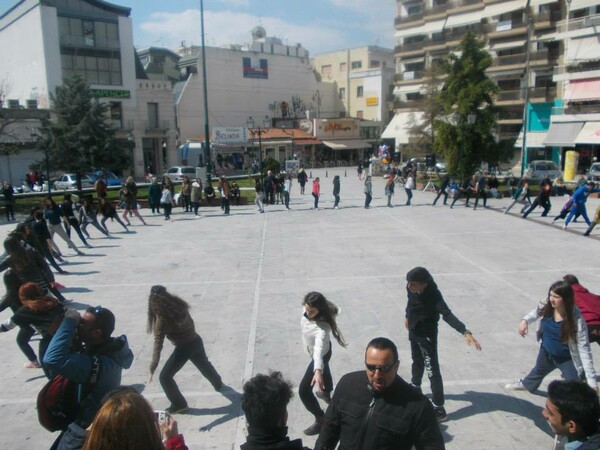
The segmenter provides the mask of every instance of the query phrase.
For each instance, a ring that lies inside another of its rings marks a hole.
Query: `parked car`
[[[186,176],[191,180],[194,180],[196,177],[196,168],[191,166],[172,166],[162,175],[163,177],[167,176],[174,182],[178,181],[182,181],[183,177]]]
[[[600,162],[597,162],[592,164],[589,170],[586,175],[586,178],[590,181],[600,181]]]
[[[112,172],[107,170],[100,169],[87,174],[94,183],[100,178],[103,178],[106,182],[108,186],[120,186],[123,184],[123,180],[118,177]]]
[[[62,190],[77,189],[77,184],[76,175],[71,173],[67,174],[64,174],[56,179],[53,184],[53,189],[58,190]],[[82,188],[86,188],[93,187],[94,183],[91,178],[86,175],[81,175]]]
[[[547,174],[551,180],[553,180],[559,177],[562,177],[562,173],[554,162],[549,160],[536,160],[530,162],[526,174],[527,178],[533,180],[539,180],[543,179]]]

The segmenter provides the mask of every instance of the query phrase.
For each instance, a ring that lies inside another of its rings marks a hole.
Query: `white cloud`
[[[251,31],[255,26],[260,25],[266,29],[268,36],[276,36],[282,39],[284,43],[294,45],[299,42],[313,55],[319,52],[348,47],[344,31],[329,27],[307,24],[300,25],[291,23],[275,17],[261,17],[251,14],[228,11],[215,12],[206,10],[204,18],[206,31],[205,40],[208,46],[227,46],[231,44],[242,44],[251,42]],[[141,37],[144,42],[136,42],[137,46],[159,45],[171,48],[179,47],[180,43],[185,40],[187,45],[200,45],[201,41],[200,30],[200,12],[194,8],[177,13],[157,12],[152,14],[149,20],[141,24],[140,28],[145,33]]]
[[[217,0],[221,3],[235,7],[242,7],[249,8],[250,6],[250,0]]]

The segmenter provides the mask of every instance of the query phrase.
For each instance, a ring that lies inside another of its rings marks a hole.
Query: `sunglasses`
[[[393,369],[396,364],[396,362],[394,362],[394,363],[386,365],[380,365],[366,364],[365,362],[366,369],[373,373],[377,371],[381,373],[386,373]]]

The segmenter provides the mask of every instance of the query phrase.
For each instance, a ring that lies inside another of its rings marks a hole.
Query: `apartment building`
[[[392,99],[394,86],[394,55],[393,50],[375,46],[363,46],[355,48],[323,53],[315,55],[313,63],[314,70],[319,74],[321,81],[334,84],[337,93],[341,116],[357,118],[367,121],[381,122],[384,127],[392,117],[387,103]]]
[[[597,3],[590,0],[517,0],[486,1],[478,0],[398,0],[395,27],[396,87],[394,91],[396,115],[384,135],[396,137],[396,147],[401,148],[409,142],[411,122],[419,119],[419,102],[423,95],[423,86],[427,70],[455,49],[469,29],[484,41],[486,48],[494,58],[488,74],[501,89],[495,103],[506,111],[499,119],[497,133],[499,140],[515,139],[522,130],[524,116],[527,132],[533,132],[526,140],[524,163],[533,159],[549,159],[560,160],[563,148],[546,140],[552,114],[560,111],[567,94],[577,92],[567,103],[586,97],[587,87],[596,74],[592,71],[597,53],[591,46],[597,44],[598,35],[593,28],[596,23]],[[569,90],[564,87],[569,78],[579,87]],[[568,23],[577,22],[578,31],[568,30]],[[582,68],[589,69],[587,74],[581,75]],[[588,84],[578,84],[583,78]]]
[[[148,82],[145,72],[137,60],[134,50],[130,9],[99,0],[20,0],[0,16],[0,59],[2,63],[2,76],[7,78],[10,89],[7,93],[7,106],[11,108],[28,107],[50,108],[50,96],[64,79],[76,74],[83,77],[100,100],[109,106],[109,119],[117,132],[116,137],[131,154],[134,164],[130,169],[138,178],[143,177],[145,168],[149,165],[157,167],[175,160],[175,120],[170,82]]]

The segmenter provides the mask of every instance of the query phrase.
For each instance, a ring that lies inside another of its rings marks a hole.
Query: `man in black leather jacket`
[[[315,446],[315,450],[333,450],[339,442],[343,450],[410,450],[413,446],[418,450],[437,450],[445,448],[443,440],[432,405],[420,391],[414,388],[397,375],[399,365],[398,352],[394,343],[386,338],[380,337],[374,339],[368,344],[365,355],[366,371],[353,372],[343,376],[336,387],[333,397],[325,415],[325,422]]]

